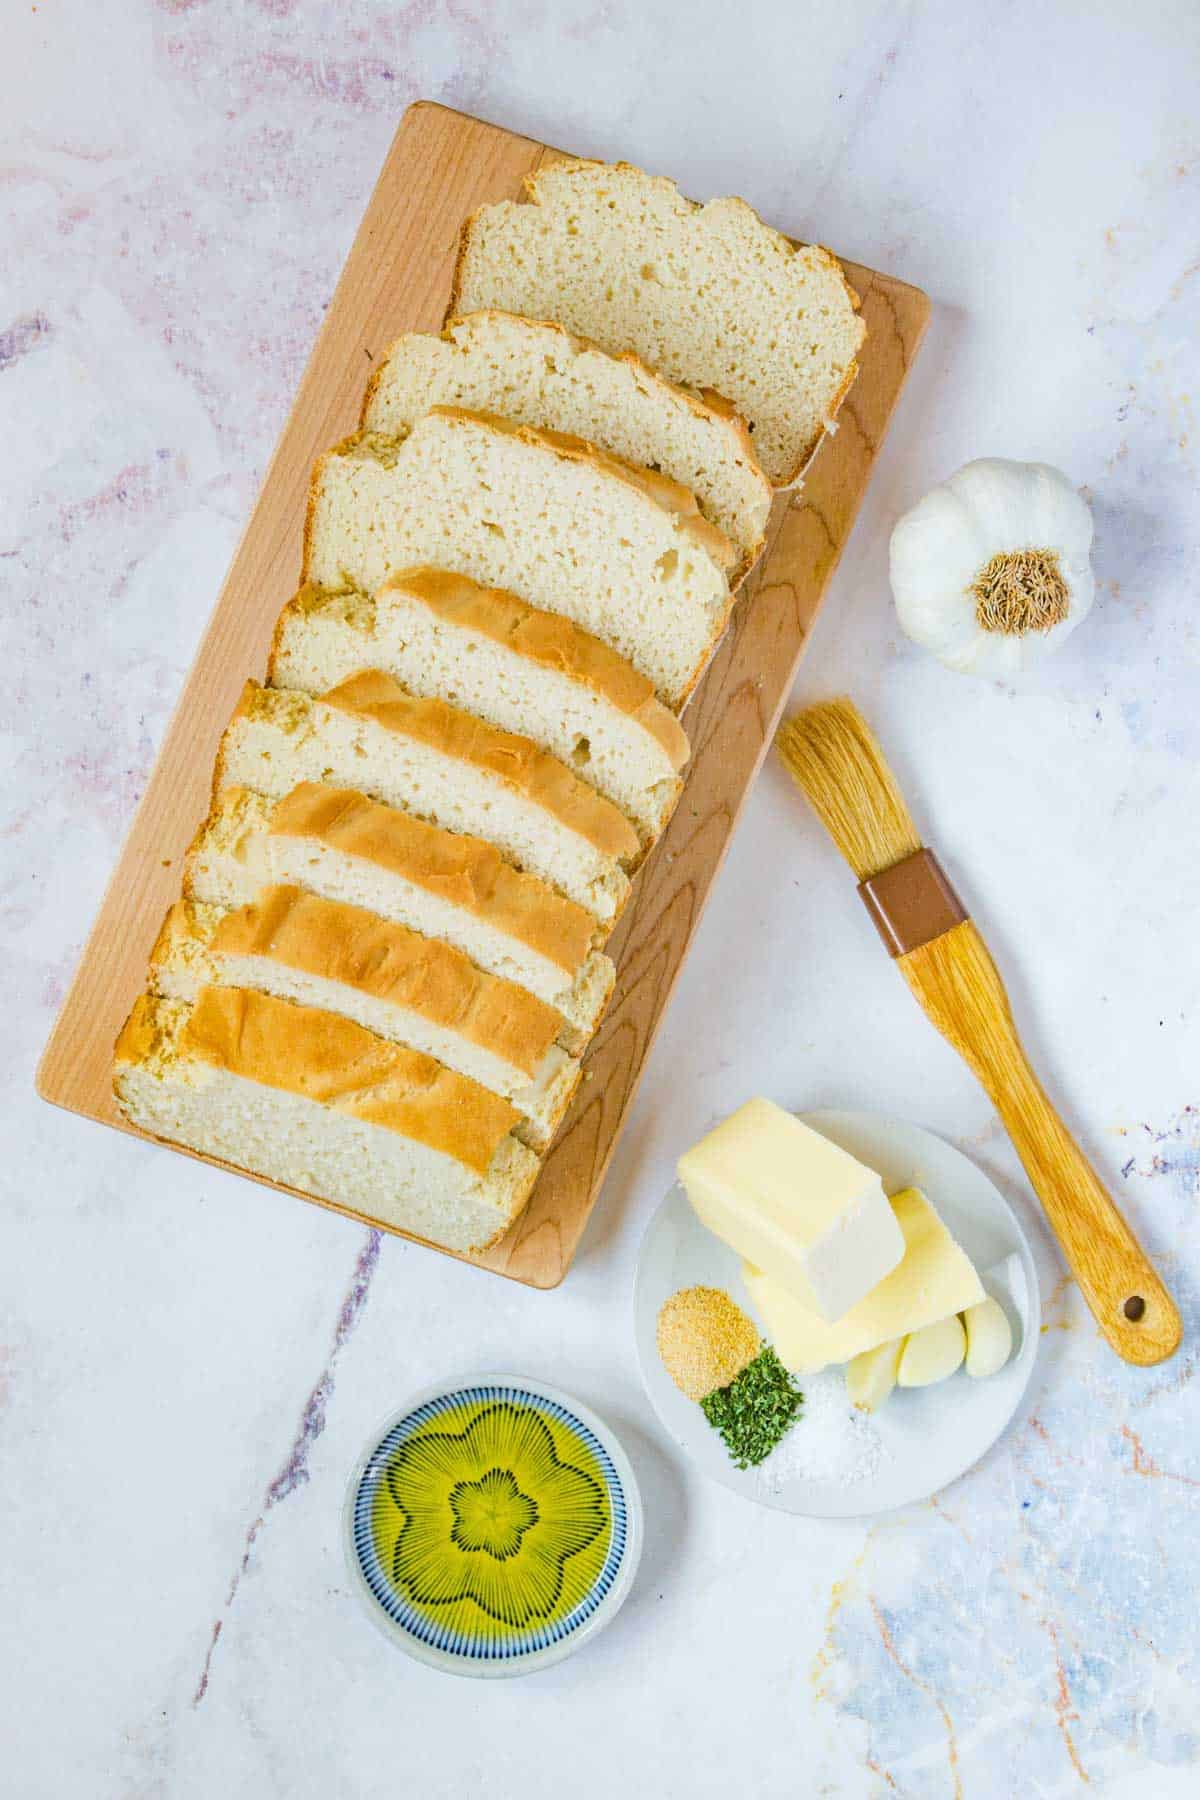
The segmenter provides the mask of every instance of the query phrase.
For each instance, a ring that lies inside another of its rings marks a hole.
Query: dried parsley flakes
[[[711,1392],[699,1402],[709,1423],[719,1432],[737,1468],[744,1469],[758,1465],[768,1456],[792,1425],[802,1407],[803,1395],[773,1349],[767,1345],[730,1385]]]

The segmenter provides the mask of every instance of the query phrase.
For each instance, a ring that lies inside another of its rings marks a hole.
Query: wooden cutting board
[[[417,103],[405,112],[346,264],[327,317],[38,1072],[37,1090],[46,1100],[128,1132],[112,1101],[110,1071],[113,1042],[144,981],[147,957],[165,910],[178,894],[183,854],[207,807],[213,753],[246,677],[262,677],[276,616],[297,585],[308,480],[316,455],[357,427],[363,390],[375,357],[402,331],[439,329],[447,305],[459,224],[478,205],[519,196],[523,177],[559,152],[432,103]],[[586,1059],[584,1079],[523,1216],[495,1247],[469,1261],[537,1287],[553,1287],[566,1272],[593,1206],[675,980],[751,782],[770,741],[818,605],[853,524],[874,461],[927,322],[930,304],[920,290],[847,262],[869,331],[857,381],[800,494],[777,498],[763,558],[741,593],[731,627],[685,715],[693,753],[686,789],[668,829],[636,879],[630,903],[609,947],[619,969],[613,1001]]]

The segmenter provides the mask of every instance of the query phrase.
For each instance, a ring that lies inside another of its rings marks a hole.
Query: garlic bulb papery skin
[[[1088,613],[1095,594],[1089,557],[1094,527],[1089,507],[1062,472],[1048,465],[985,457],[967,464],[899,520],[890,539],[890,577],[899,620],[906,634],[953,669],[991,678],[1017,675],[1060,645]]]

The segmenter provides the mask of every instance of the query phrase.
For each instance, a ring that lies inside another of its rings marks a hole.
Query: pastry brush
[[[1003,1121],[1088,1305],[1110,1346],[1129,1363],[1151,1365],[1170,1357],[1181,1339],[1182,1325],[1176,1306],[1124,1218],[1048,1099],[1021,1046],[1003,982],[987,948],[932,851],[923,846],[891,770],[866,722],[847,698],[808,708],[782,726],[776,743],[783,761],[859,879],[859,892],[889,951],[928,1017],[978,1077]]]

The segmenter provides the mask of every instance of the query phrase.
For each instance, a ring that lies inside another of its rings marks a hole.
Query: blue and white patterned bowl
[[[619,1442],[590,1410],[554,1388],[519,1377],[479,1376],[420,1393],[379,1428],[353,1472],[344,1508],[344,1538],[353,1583],[379,1627],[408,1654],[444,1671],[483,1677],[529,1673],[569,1656],[614,1617],[632,1585],[642,1546],[642,1513],[635,1477]]]

